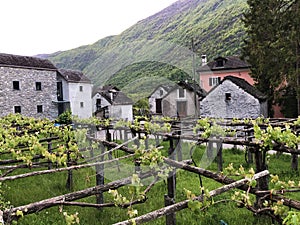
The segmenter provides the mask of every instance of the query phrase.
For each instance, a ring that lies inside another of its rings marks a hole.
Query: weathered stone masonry
[[[43,118],[55,119],[58,114],[57,105],[52,102],[56,100],[57,88],[56,81],[57,71],[55,70],[23,68],[14,67],[10,67],[0,66],[0,81],[1,79],[0,88],[0,116],[4,116],[10,113],[14,113],[15,111],[14,106],[21,106],[21,113],[26,116],[30,116],[34,117]],[[13,81],[19,81],[20,90],[13,90]],[[37,110],[37,106],[41,104],[43,112],[38,114]],[[41,90],[36,90],[36,82],[41,82]]]

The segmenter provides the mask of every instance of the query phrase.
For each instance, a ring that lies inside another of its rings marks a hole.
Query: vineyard
[[[58,125],[52,121],[29,118],[14,114],[0,119],[0,152],[1,186],[0,199],[1,205],[0,222],[7,224],[17,223],[24,224],[159,224],[173,225],[178,224],[242,224],[239,220],[244,215],[243,224],[300,224],[300,200],[299,196],[300,187],[298,167],[300,119],[267,119],[263,118],[238,120],[212,119],[205,118],[180,120],[169,118],[153,118],[137,117],[133,122],[104,120],[100,121],[95,119],[85,120],[74,119],[72,124]],[[95,217],[92,222],[87,216]],[[238,214],[239,210],[243,210],[243,214]],[[234,210],[238,215],[231,215]]]

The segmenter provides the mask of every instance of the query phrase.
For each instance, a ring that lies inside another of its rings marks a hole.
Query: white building
[[[79,71],[59,69],[59,74],[62,76],[58,76],[57,80],[58,96],[59,100],[63,103],[68,104],[69,102],[72,114],[77,116],[80,118],[88,118],[92,116],[92,85],[90,80]],[[62,111],[64,111],[66,107],[62,107]]]
[[[133,103],[131,99],[129,98],[122,92],[117,88],[112,86],[105,86],[101,88],[96,88],[93,92],[92,102],[93,102],[92,110],[94,115],[101,118],[124,119],[124,120],[131,121],[133,120]]]

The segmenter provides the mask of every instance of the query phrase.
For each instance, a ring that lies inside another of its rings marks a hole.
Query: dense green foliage
[[[281,99],[287,103],[286,106],[290,106],[290,99],[286,96],[291,94],[293,91],[287,91],[286,86],[297,91],[299,84],[298,80],[299,75],[297,69],[300,63],[299,56],[300,45],[299,30],[296,26],[299,26],[299,1],[295,0],[270,0],[266,1],[252,0],[248,0],[249,10],[244,14],[244,21],[247,34],[247,38],[243,53],[244,56],[252,66],[252,76],[258,83],[257,87],[269,97],[270,107],[274,101],[277,102]],[[286,116],[295,117],[298,113],[287,109]]]
[[[121,87],[128,85],[136,71],[140,70],[143,72],[137,77],[141,80],[151,74],[173,80],[181,77],[173,68],[170,72],[170,65],[184,71],[178,73],[186,73],[193,78],[193,68],[192,52],[190,51],[192,39],[194,39],[196,44],[197,55],[206,54],[210,60],[219,55],[230,55],[239,54],[243,43],[242,41],[245,35],[243,25],[240,19],[246,7],[246,0],[186,0],[184,1],[178,1],[169,7],[154,15],[139,22],[119,35],[105,38],[93,44],[62,52],[58,52],[47,57],[59,67],[82,70],[97,85],[102,85],[105,83],[111,83]],[[143,93],[133,85],[131,89],[126,89],[129,93],[137,91]],[[195,66],[199,66],[200,58],[197,57]],[[154,62],[157,62],[157,69],[153,70]],[[161,65],[166,64],[166,69]],[[121,72],[124,67],[126,72]],[[114,78],[116,73],[118,78]]]

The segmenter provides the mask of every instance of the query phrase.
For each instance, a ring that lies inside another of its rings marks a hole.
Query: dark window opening
[[[14,106],[14,112],[17,113],[21,113],[21,106]]]
[[[41,91],[42,89],[42,87],[41,82],[36,82],[36,89],[37,91]]]
[[[185,96],[184,89],[183,88],[179,88],[179,98],[184,98]]]
[[[63,89],[62,82],[57,82],[57,100],[59,101],[63,101]]]
[[[79,86],[79,91],[82,92],[83,90],[83,86]]]
[[[96,109],[99,110],[101,109],[101,99],[96,99]]]
[[[43,113],[43,106],[41,105],[37,105],[37,113]]]
[[[20,90],[20,88],[19,81],[13,81],[13,89],[16,90]]]
[[[160,96],[163,96],[163,92],[164,94],[163,90],[160,90]]]
[[[161,114],[162,112],[162,99],[156,99],[156,113],[157,113]]]
[[[224,67],[224,60],[222,59],[219,60],[218,59],[216,63],[218,64],[215,66],[220,67]]]
[[[84,102],[80,102],[80,107],[83,108],[84,106]]]
[[[231,93],[225,93],[225,99],[226,101],[230,101],[231,99]]]

